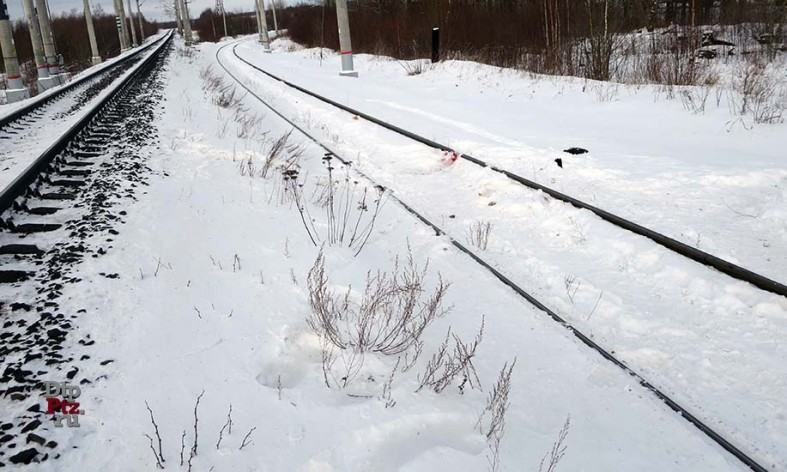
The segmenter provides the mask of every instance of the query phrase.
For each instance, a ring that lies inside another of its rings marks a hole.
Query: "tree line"
[[[66,69],[70,72],[76,72],[90,66],[91,53],[86,24],[82,11],[74,10],[52,17],[52,28],[57,51],[62,55]],[[120,44],[114,15],[106,13],[99,6],[93,13],[94,26],[100,55],[105,59],[120,54]],[[36,81],[36,72],[28,23],[24,20],[20,20],[13,23],[13,36],[19,63],[26,81]],[[146,37],[156,33],[158,29],[157,24],[147,21],[143,16],[143,27]],[[135,15],[134,25],[138,32],[138,21]],[[0,68],[4,67],[0,60]]]
[[[693,51],[701,45],[702,29],[709,25],[750,25],[742,34],[758,36],[771,35],[775,42],[783,40],[787,9],[787,0],[413,0],[350,0],[350,15],[353,50],[407,59],[430,57],[432,27],[440,27],[444,57],[466,58],[501,66],[522,68],[538,72],[578,75],[603,80],[615,78],[615,56],[630,46],[621,43],[620,34],[639,30],[673,32],[668,41],[659,40],[651,49],[652,53],[666,52],[685,56],[686,61],[692,60]],[[335,10],[331,1],[295,6],[287,27],[292,40],[309,47],[321,46],[336,49],[338,44]],[[659,82],[662,74],[653,72],[651,80]]]

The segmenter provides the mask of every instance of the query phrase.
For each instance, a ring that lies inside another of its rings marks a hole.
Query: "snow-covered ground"
[[[784,331],[787,318],[787,302],[678,257],[648,241],[615,228],[588,214],[516,185],[502,177],[460,161],[451,165],[441,154],[352,117],[262,76],[233,57],[231,46],[220,51],[220,57],[255,90],[289,116],[355,160],[362,169],[463,241],[471,225],[480,221],[493,223],[489,247],[484,257],[633,366],[731,436],[757,450],[780,451],[787,442],[784,399],[787,389],[784,359],[787,353],[771,333]],[[337,77],[338,56],[326,55],[322,68],[317,51],[295,51],[284,41],[273,55],[263,55],[252,41],[239,44],[238,54],[279,75],[353,106],[583,198],[584,194],[566,186],[558,177],[581,165],[591,174],[600,174],[605,166],[621,176],[641,175],[638,169],[612,153],[608,160],[562,156],[567,163],[562,171],[551,161],[562,154],[549,149],[532,156],[499,132],[507,130],[522,141],[538,134],[514,135],[538,118],[533,108],[553,117],[564,107],[601,117],[586,122],[587,132],[607,139],[610,147],[623,147],[610,128],[629,128],[622,136],[631,136],[633,111],[646,108],[669,132],[676,132],[682,120],[699,142],[723,142],[735,148],[741,144],[721,133],[725,123],[686,113],[677,103],[659,100],[643,91],[617,103],[601,103],[573,88],[582,82],[537,80],[475,64],[450,63],[416,77],[408,77],[398,64],[361,55],[357,68],[363,76],[358,81]],[[733,213],[715,219],[701,211],[681,213],[665,206],[665,199],[697,184],[679,183],[663,170],[671,166],[679,172],[708,172],[708,166],[682,153],[683,160],[641,157],[638,162],[653,169],[653,180],[670,187],[656,198],[609,193],[617,201],[631,198],[637,205],[603,206],[674,235],[680,226],[669,224],[672,217],[686,225],[698,224],[724,231],[728,219],[740,218]],[[780,156],[773,148],[786,131],[783,125],[740,132],[742,142],[758,137],[762,160],[777,166]],[[565,134],[558,149],[576,144],[594,147],[572,138],[570,113],[562,113],[560,119],[541,119],[536,128],[554,136]],[[726,182],[735,187],[746,181],[727,149],[727,168],[718,163],[715,172],[730,174]],[[735,234],[736,247],[753,247],[759,235],[751,235],[751,223]],[[639,129],[657,149],[664,149],[666,131]],[[771,246],[781,261],[772,277],[783,281],[787,273],[782,243]],[[506,95],[524,88],[537,88],[528,103],[517,102]],[[762,172],[763,179],[778,176],[775,185],[783,184],[785,173],[783,161],[781,169]],[[761,202],[773,215],[785,212],[780,204]],[[777,221],[767,234],[785,235],[785,226]],[[759,202],[763,197],[749,188],[741,194]],[[608,193],[622,180],[603,179]],[[512,161],[500,159],[507,152],[518,157]],[[494,79],[496,88],[477,85]],[[561,100],[555,88],[572,97]],[[748,337],[757,342],[739,344]],[[776,189],[781,199],[785,186]],[[736,195],[727,188],[725,198]],[[753,166],[750,159],[739,167]],[[632,215],[631,207],[643,209]],[[538,86],[548,90],[539,95]]]
[[[26,122],[24,131],[17,129],[0,130],[0,136],[4,144],[0,152],[0,191],[2,191],[38,157],[61,135],[88,113],[92,105],[98,102],[106,96],[111,88],[102,91],[88,90],[100,81],[102,77],[94,77],[67,94],[57,101],[40,110],[39,116],[33,117]],[[101,64],[87,69],[73,79],[84,75],[107,69],[136,50],[124,53]],[[27,104],[28,100],[0,108],[0,116],[4,116]],[[30,100],[39,101],[60,89],[62,86],[50,90]],[[120,74],[112,84],[122,80],[135,68],[131,67],[127,71]],[[147,39],[146,43],[160,39],[160,34]],[[151,53],[151,49],[142,54],[141,59]],[[85,92],[87,91],[89,99],[85,100]]]
[[[787,138],[787,124],[752,126],[750,118],[730,113],[731,92],[711,90],[704,114],[687,112],[679,98],[669,100],[663,86],[628,86],[561,77],[539,76],[470,62],[454,61],[424,66],[426,72],[409,77],[406,69],[414,65],[383,57],[356,54],[354,63],[362,78],[349,82],[336,74],[339,58],[332,51],[324,50],[322,62],[319,49],[298,50],[298,46],[283,38],[272,45],[280,53],[267,56],[262,64],[271,72],[315,92],[435,140],[653,228],[686,243],[777,280],[787,280],[787,154],[783,148]],[[591,154],[574,158],[560,151],[573,146],[588,148]],[[251,42],[238,47],[242,57],[250,57]],[[559,169],[553,161],[562,156],[565,168]],[[787,72],[782,65],[782,75],[787,88]],[[680,98],[681,87],[672,92]]]
[[[476,426],[502,367],[516,358],[498,470],[536,470],[570,417],[560,470],[719,471],[748,469],[617,368],[523,300],[388,197],[361,253],[337,244],[321,244],[330,287],[340,294],[364,287],[367,271],[389,270],[410,251],[420,268],[428,262],[427,293],[442,279],[450,284],[443,305],[450,310],[425,329],[423,352],[409,371],[395,356],[367,353],[360,367],[347,351],[324,373],[324,344],[306,321],[311,313],[307,276],[321,250],[311,241],[278,167],[261,177],[265,156],[291,127],[240,89],[204,88],[216,75],[230,88],[233,80],[221,72],[216,55],[242,82],[461,242],[474,222],[492,222],[488,248],[472,250],[548,304],[773,471],[787,469],[787,348],[777,335],[787,329],[787,301],[684,260],[646,240],[618,230],[590,214],[547,199],[486,170],[457,161],[319,103],[262,76],[234,58],[226,41],[175,53],[167,69],[165,98],[156,119],[160,143],[145,150],[152,173],[135,201],[128,201],[118,235],[99,234],[85,243],[106,248],[106,255],[83,262],[58,301],[63,312],[79,313],[64,353],[92,383],[82,386],[80,429],[48,429],[62,456],[37,466],[39,470],[152,470],[157,465],[146,434],[156,437],[145,402],[151,407],[161,435],[166,470],[185,470],[194,439],[195,400],[203,392],[198,409],[198,452],[192,470],[363,471],[489,470],[490,444]],[[698,218],[693,211],[666,208],[658,184],[681,206],[686,183],[761,202],[760,188],[770,181],[784,201],[787,172],[774,148],[785,127],[758,127],[729,141],[717,117],[688,115],[676,103],[654,99],[647,91],[620,93],[618,101],[598,103],[572,79],[539,80],[468,63],[448,63],[411,78],[394,61],[357,57],[361,79],[335,78],[338,58],[329,54],[321,68],[315,51],[286,52],[288,43],[279,39],[274,54],[263,54],[256,43],[240,41],[239,53],[274,72],[457,147],[582,197],[598,192],[596,201],[671,231],[682,225],[725,232],[716,243],[739,249],[777,280],[785,280],[784,233],[770,227],[771,252],[752,249],[757,238],[723,226],[734,217],[706,208],[714,217]],[[474,364],[483,390],[474,389],[459,378],[441,393],[418,388],[428,363],[449,330],[469,343],[484,325]],[[278,163],[293,159],[316,230],[325,235],[325,215],[315,202],[327,173],[323,150],[293,131]],[[767,173],[751,162],[735,162],[733,150],[748,140],[756,143],[757,159],[771,167]],[[576,144],[591,148],[590,157],[567,158],[564,169],[553,168],[560,149]],[[663,138],[678,131],[682,120],[687,131],[675,137],[695,151],[706,145],[726,154],[715,161]],[[351,172],[345,185],[377,195],[372,184]],[[644,112],[654,117],[650,131],[632,121]],[[774,204],[767,208],[783,223],[786,211]],[[749,186],[740,185],[741,173],[754,175]],[[727,242],[727,231],[749,245]],[[231,405],[232,431],[223,430]]]
[[[0,103],[0,117],[3,117],[35,101],[42,100],[55,93],[75,80],[106,68],[130,55],[135,53],[138,49],[132,49],[107,59],[102,62],[102,63],[88,67],[71,76],[67,83],[46,90],[31,98],[11,103]],[[146,45],[161,38],[166,32],[162,31],[145,39],[142,45]]]

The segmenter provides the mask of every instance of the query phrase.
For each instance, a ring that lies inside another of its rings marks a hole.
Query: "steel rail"
[[[170,30],[163,38],[152,44],[159,44],[154,51],[116,84],[115,84],[110,93],[91,106],[89,110],[40,155],[8,185],[0,193],[0,215],[13,205],[16,199],[24,195],[28,188],[59,154],[66,149],[71,142],[113,98],[130,85],[144,71],[152,65],[154,61],[171,39],[173,34]]]
[[[636,380],[639,385],[653,394],[669,408],[678,414],[739,461],[755,472],[770,472],[765,467],[671,397],[617,357],[525,290],[468,248],[456,240],[418,211],[400,199],[389,189],[391,198],[417,219],[435,231],[436,235],[444,237],[456,248],[484,268],[497,279],[533,306],[547,314],[551,319],[571,332],[577,339]],[[352,166],[351,161],[345,159],[271,105],[234,74],[221,60],[219,56],[222,50],[231,45],[237,47],[237,42],[228,44],[217,49],[215,56],[218,63],[226,73],[251,95],[266,107],[311,141],[344,164],[353,168],[356,173],[374,185],[379,185],[369,176]]]
[[[472,163],[499,173],[520,184],[535,190],[539,190],[553,198],[592,212],[601,218],[621,228],[647,238],[668,249],[703,265],[713,268],[731,277],[751,284],[763,290],[787,297],[787,286],[779,282],[691,246],[627,219],[509,171],[435,141],[431,140],[316,93],[273,74],[246,60],[237,53],[237,44],[234,45],[233,54],[244,63],[267,76],[307,95],[387,129],[438,150],[451,152]]]
[[[0,129],[29,114],[49,103],[58,99],[75,88],[86,82],[99,76],[135,58],[166,38],[166,34],[160,38],[138,49],[132,53],[114,62],[102,65],[94,71],[71,82],[55,91],[40,98],[36,98],[32,100],[27,104],[0,118]]]

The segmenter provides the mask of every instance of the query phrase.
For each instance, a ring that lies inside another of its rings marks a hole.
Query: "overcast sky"
[[[153,20],[168,20],[163,12],[162,4],[164,0],[140,0],[142,13],[147,18]],[[82,9],[82,0],[49,0],[50,10],[53,15],[74,10],[81,13]],[[230,11],[251,11],[254,5],[253,0],[224,0],[225,10]],[[189,7],[192,18],[196,18],[203,9],[215,7],[215,0],[190,0]],[[22,0],[5,0],[8,6],[9,14],[12,21],[23,19],[24,13]],[[105,12],[114,12],[113,0],[89,0],[91,5],[94,9],[100,5]],[[298,0],[280,0],[276,3],[293,4],[302,2]],[[123,0],[125,6],[129,0]]]

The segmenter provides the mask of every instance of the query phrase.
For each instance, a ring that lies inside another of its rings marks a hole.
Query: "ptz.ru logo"
[[[79,409],[80,403],[75,401],[81,394],[80,387],[63,382],[48,382],[44,382],[45,390],[44,394],[47,404],[47,409],[46,413],[53,415],[54,423],[56,427],[62,427],[64,418],[68,427],[79,427],[79,415],[83,415],[85,412]]]

